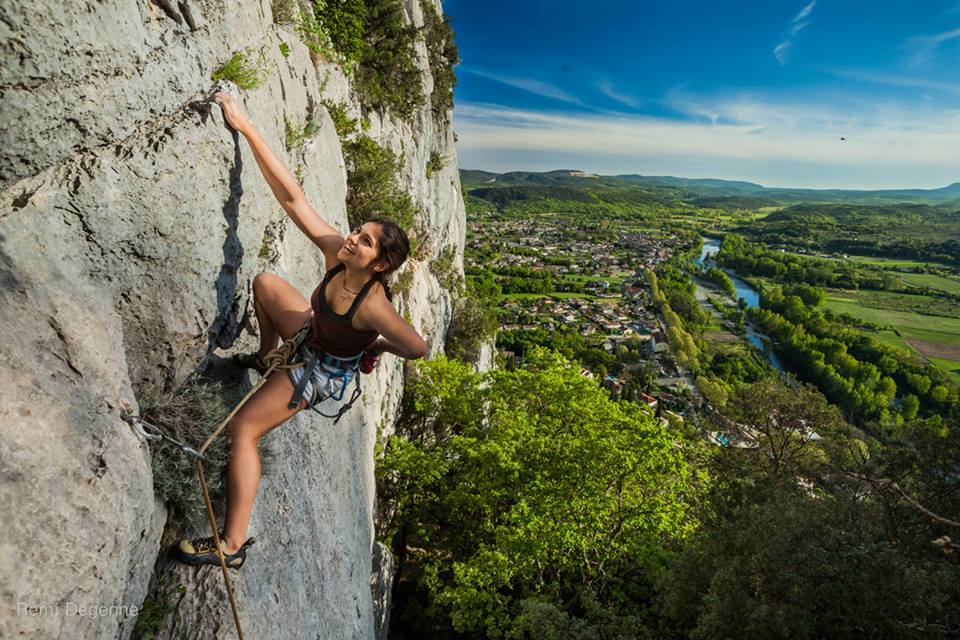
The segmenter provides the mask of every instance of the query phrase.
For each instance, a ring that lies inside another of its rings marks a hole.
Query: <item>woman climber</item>
[[[315,367],[287,369],[288,375],[272,375],[229,422],[230,455],[227,467],[226,514],[220,543],[227,567],[239,568],[246,560],[246,550],[254,539],[244,541],[260,478],[260,464],[257,445],[259,439],[300,411],[331,396],[331,373],[355,367],[362,354],[369,369],[384,351],[409,359],[422,358],[428,350],[422,337],[393,309],[384,280],[406,260],[410,246],[404,231],[390,220],[368,220],[344,238],[313,209],[291,174],[258,133],[237,100],[222,91],[214,96],[228,124],[247,139],[261,172],[287,215],[323,251],[327,272],[308,302],[292,285],[272,273],[260,273],[253,281],[254,310],[259,324],[259,351],[234,358],[241,365],[264,373],[268,368],[263,358],[277,346],[278,339],[288,340],[309,322],[309,332],[298,354]],[[175,558],[191,564],[219,564],[212,537],[183,540],[173,549]]]

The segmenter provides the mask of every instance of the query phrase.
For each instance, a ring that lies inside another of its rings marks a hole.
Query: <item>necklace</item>
[[[339,292],[338,296],[344,300],[348,299],[352,296],[356,296],[359,292],[357,291],[353,291],[349,289],[345,286],[343,286],[343,291]]]
[[[345,300],[350,298],[351,296],[355,296],[359,294],[359,291],[355,291],[346,286],[345,278],[342,287],[342,291],[338,295],[341,299]]]

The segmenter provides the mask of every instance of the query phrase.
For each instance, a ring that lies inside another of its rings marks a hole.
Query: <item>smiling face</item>
[[[346,237],[343,245],[337,254],[337,258],[346,265],[358,270],[370,269],[374,271],[381,271],[388,267],[379,258],[381,229],[380,225],[374,222],[368,222],[354,230]]]

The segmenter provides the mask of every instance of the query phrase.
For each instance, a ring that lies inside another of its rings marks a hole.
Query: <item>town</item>
[[[469,224],[465,255],[465,269],[469,276],[491,271],[503,293],[498,305],[501,353],[510,361],[519,355],[509,345],[534,333],[572,332],[582,337],[585,349],[597,357],[581,357],[583,375],[598,376],[613,396],[634,400],[650,408],[656,407],[658,397],[682,414],[696,390],[672,357],[657,306],[651,297],[645,271],[690,248],[690,241],[672,232],[647,232],[619,229],[609,223],[585,223],[564,217],[550,216],[531,221],[476,219]],[[669,412],[681,421],[679,413]]]

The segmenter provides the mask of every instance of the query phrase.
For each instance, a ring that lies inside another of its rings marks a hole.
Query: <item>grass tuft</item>
[[[255,58],[253,53],[246,51],[241,51],[233,54],[229,61],[224,64],[211,74],[211,78],[214,82],[229,81],[237,85],[241,90],[252,90],[258,88],[270,73],[265,56],[261,51]]]
[[[152,640],[163,630],[163,622],[168,613],[175,611],[179,605],[180,599],[176,596],[181,596],[186,592],[186,588],[183,584],[172,585],[168,584],[168,576],[161,576],[154,591],[146,597],[141,606],[131,634],[131,640]]]
[[[320,130],[320,124],[312,119],[308,120],[304,126],[300,127],[296,125],[288,118],[284,115],[285,131],[285,142],[287,150],[292,150],[302,147],[308,140],[316,135]]]

